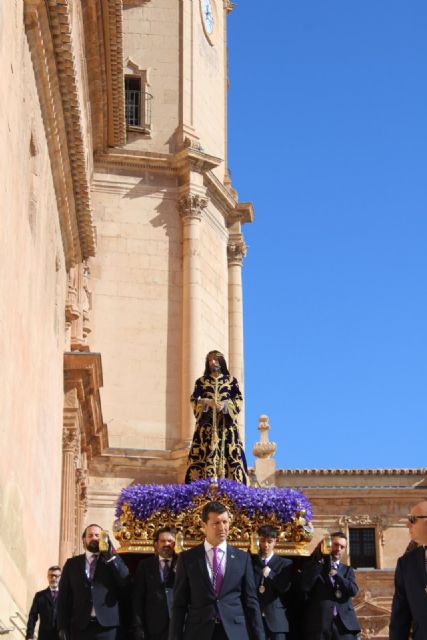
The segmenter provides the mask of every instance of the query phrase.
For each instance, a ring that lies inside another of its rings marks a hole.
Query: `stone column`
[[[67,558],[73,555],[75,550],[76,520],[75,498],[76,494],[76,465],[75,461],[77,453],[78,443],[78,430],[74,427],[64,426],[63,437],[63,456],[62,481],[61,527],[59,561],[61,566],[63,566]]]
[[[200,333],[201,329],[201,279],[200,250],[199,243],[202,212],[207,206],[207,199],[198,195],[188,194],[179,199],[178,207],[183,226],[182,232],[183,242],[183,294],[182,329],[182,368],[181,375],[182,379],[181,410],[181,433],[183,445],[190,445],[194,428],[194,418],[190,403],[190,396],[192,392],[195,380],[200,374],[203,367],[203,356],[201,349]]]
[[[227,247],[228,267],[228,303],[229,325],[229,369],[231,374],[237,378],[242,394],[244,391],[244,364],[243,341],[243,311],[242,288],[242,267],[243,259],[246,254],[246,246],[242,238],[236,241],[230,240]],[[239,418],[240,437],[244,440],[244,403]]]

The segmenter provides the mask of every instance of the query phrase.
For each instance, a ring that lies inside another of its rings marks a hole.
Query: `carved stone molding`
[[[85,468],[76,468],[76,480],[78,488],[78,494],[79,506],[85,513],[87,510],[87,502],[88,480],[88,470]]]
[[[67,298],[65,308],[65,317],[67,330],[70,336],[69,343],[72,351],[89,351],[89,346],[87,340],[89,333],[91,333],[91,320],[90,313],[92,305],[92,296],[89,283],[90,279],[90,267],[88,261],[86,261],[70,269],[68,275]]]
[[[223,6],[225,11],[229,14],[236,6],[236,4],[230,0],[223,0]]]
[[[241,266],[243,262],[243,258],[247,255],[247,246],[242,238],[241,240],[228,242],[227,251],[227,257],[229,266],[236,265]]]
[[[181,217],[183,221],[196,220],[200,221],[202,216],[203,210],[207,207],[208,199],[199,195],[193,194],[188,194],[181,197],[178,202],[178,210]]]
[[[78,442],[78,433],[77,429],[72,427],[73,428],[63,428],[63,449],[64,453],[70,453],[74,455],[76,454]]]
[[[354,514],[355,515],[345,515],[338,519],[338,523],[340,527],[371,527],[377,529],[381,544],[384,545],[384,531],[388,524],[386,518],[379,516],[372,516],[368,514],[362,514],[358,515]]]
[[[95,238],[92,208],[90,198],[90,168],[88,164],[84,131],[85,128],[80,95],[77,65],[74,48],[74,42],[72,8],[68,2],[59,4],[54,0],[47,0],[46,4],[48,8],[50,31],[56,62],[58,84],[62,99],[62,109],[65,125],[73,186],[75,204],[82,256],[86,258],[95,254]]]

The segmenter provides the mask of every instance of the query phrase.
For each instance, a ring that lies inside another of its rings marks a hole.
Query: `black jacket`
[[[395,576],[395,591],[393,599],[389,636],[390,640],[408,640],[412,624],[414,640],[425,640],[427,636],[427,580],[425,564],[425,548],[421,546],[405,554],[398,559]]]
[[[289,631],[289,627],[284,596],[291,586],[292,565],[292,561],[274,554],[270,559],[267,565],[271,570],[268,577],[263,579],[263,571],[266,565],[259,555],[252,556],[253,567],[256,587],[262,615],[269,630],[274,633],[285,633]],[[261,593],[258,589],[262,583],[265,590]]]
[[[247,639],[266,640],[255,587],[251,559],[248,553],[227,545],[225,574],[220,593],[216,595],[207,569],[204,544],[180,553],[178,561],[174,589],[174,599],[168,640],[209,640],[214,632],[215,626],[215,618],[220,617],[226,634],[231,640],[249,640]]]
[[[303,628],[306,632],[319,633],[319,638],[323,637],[322,633],[330,630],[335,608],[341,621],[348,632],[355,633],[361,631],[352,603],[352,597],[358,593],[358,587],[356,583],[354,570],[349,566],[339,562],[337,575],[335,577],[335,588],[332,584],[329,574],[330,564],[326,561],[319,560],[317,556],[314,556],[303,565],[300,580],[300,585],[307,598],[307,602],[303,624]]]
[[[33,638],[36,624],[38,619],[40,619],[38,634],[39,640],[58,640],[58,632],[56,626],[56,614],[57,608],[52,596],[50,587],[35,594],[29,614],[27,623],[26,638]]]
[[[90,620],[93,605],[99,624],[106,627],[118,627],[120,622],[118,602],[121,590],[126,586],[129,572],[127,567],[119,555],[108,563],[100,556],[96,566],[93,583],[87,578],[85,570],[85,553],[67,560],[63,569],[59,585],[59,592],[57,610],[58,628],[66,630],[82,630],[86,628]]]
[[[172,598],[177,556],[172,557],[171,570],[166,581],[163,582],[160,575],[159,560],[158,556],[143,559],[139,564],[135,576],[132,600],[133,604],[133,628],[137,631],[142,632],[145,640],[149,640],[154,637],[158,640],[167,640],[168,635],[170,615],[172,604]]]

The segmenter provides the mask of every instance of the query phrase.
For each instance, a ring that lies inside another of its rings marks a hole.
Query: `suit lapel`
[[[226,564],[224,577],[223,582],[221,588],[220,594],[228,587],[228,583],[232,580],[236,566],[237,559],[236,561],[237,556],[234,549],[231,545],[227,544],[226,549]]]
[[[258,554],[254,559],[253,566],[255,581],[257,587],[261,580],[262,573],[264,566],[264,564],[262,560]]]
[[[413,561],[414,573],[415,580],[425,589],[427,582],[425,560],[425,551],[423,546],[420,546],[414,553]]]

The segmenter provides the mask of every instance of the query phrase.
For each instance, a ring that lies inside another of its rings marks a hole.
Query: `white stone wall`
[[[110,447],[165,449],[173,447],[179,437],[180,406],[181,276],[181,223],[176,206],[175,189],[165,189],[156,182],[159,178],[148,172],[143,177],[119,176],[97,173],[93,196],[96,215],[98,246],[92,269],[93,318],[92,349],[103,354],[104,388],[102,392],[103,417],[108,426]],[[164,177],[161,181],[163,185],[169,179]]]
[[[156,0],[156,2],[143,3],[141,7],[124,7],[123,16],[123,37],[124,61],[129,57],[141,68],[147,70],[150,84],[147,88],[148,92],[153,95],[152,106],[152,132],[149,138],[136,133],[129,133],[127,148],[168,153],[174,151],[174,136],[179,123],[179,3],[175,0]]]
[[[64,320],[65,277],[64,260],[49,159],[28,46],[24,31],[22,1],[4,0],[0,3],[0,76],[2,84],[2,98],[0,102],[0,305],[0,402],[1,410],[0,433],[1,450],[0,479],[0,620],[6,622],[17,610],[26,613],[35,590],[46,585],[46,568],[58,560],[62,443]]]
[[[217,25],[215,29],[215,37],[213,46],[207,39],[203,30],[199,8],[199,1],[195,2],[194,23],[194,68],[193,73],[194,93],[193,97],[194,103],[194,127],[200,138],[201,143],[205,152],[221,159],[225,159],[225,129],[226,125],[225,114],[225,89],[226,75],[224,56],[225,50],[223,38],[223,14],[222,1],[216,0],[216,8]],[[224,176],[224,166],[220,165],[214,172],[221,181]]]
[[[202,314],[200,328],[201,340],[204,355],[214,348],[222,351],[228,360],[228,273],[226,248],[228,233],[225,227],[223,218],[210,203],[202,221],[201,235],[202,281]],[[204,362],[200,362],[201,374],[204,367]]]

